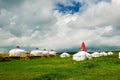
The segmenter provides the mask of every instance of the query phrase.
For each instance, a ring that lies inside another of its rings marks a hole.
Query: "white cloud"
[[[38,47],[41,49],[45,48],[50,49],[52,48],[57,49],[61,49],[75,47],[80,45],[82,41],[85,41],[88,46],[93,46],[91,47],[98,46],[120,46],[119,41],[120,38],[119,33],[119,26],[120,24],[118,20],[120,20],[120,1],[118,0],[112,0],[111,3],[101,2],[97,4],[92,4],[92,0],[91,2],[87,0],[86,1],[88,4],[89,2],[88,7],[85,8],[84,12],[80,13],[77,13],[73,15],[69,14],[64,15],[55,10],[54,11],[55,7],[56,0],[27,0],[22,3],[16,8],[11,9],[2,7],[0,10],[1,14],[0,15],[0,37],[1,37],[0,41],[1,47],[8,46],[14,46],[19,45],[29,47]],[[63,0],[68,2],[70,1],[68,0]]]

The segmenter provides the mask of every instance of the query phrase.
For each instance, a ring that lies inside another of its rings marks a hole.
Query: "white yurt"
[[[79,51],[79,52],[73,55],[73,60],[78,61],[80,61],[88,59],[92,59],[92,58],[91,54],[88,53],[84,51]]]
[[[61,54],[60,55],[61,58],[70,57],[70,56],[71,55],[66,52],[65,52]]]
[[[101,55],[99,56],[104,56],[104,53],[102,52],[98,53]]]
[[[49,55],[49,50],[48,52],[45,48],[42,52],[42,54],[44,57],[48,57]]]
[[[42,52],[42,54],[48,54],[49,53],[45,48]]]
[[[93,54],[87,53],[86,52],[86,56],[88,59],[92,59],[93,58],[92,55]]]
[[[35,48],[37,49],[32,51],[29,53],[35,56],[41,56],[42,52],[42,51],[37,48]]]
[[[56,56],[56,52],[54,50],[50,50],[52,51],[49,51],[49,55],[52,56]]]
[[[113,52],[109,51],[111,52],[106,53],[109,55],[113,55]]]
[[[100,53],[98,52],[93,52],[92,55],[92,57],[100,57]]]
[[[16,49],[13,49],[9,51],[9,56],[12,57],[20,57],[21,54],[25,54],[28,53],[24,50],[19,48],[21,47],[17,46]]]
[[[108,53],[104,52],[102,52],[105,57],[106,55],[107,57]]]

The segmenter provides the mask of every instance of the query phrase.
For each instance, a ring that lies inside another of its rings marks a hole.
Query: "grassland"
[[[109,56],[105,56],[97,58],[92,59],[94,60],[89,60],[81,61],[77,62],[72,60],[72,57],[68,58],[63,58],[63,59],[58,56],[58,57],[40,58],[31,59],[25,60],[21,60],[17,59],[17,60],[6,61],[0,62],[0,80],[120,80],[120,59],[118,59],[118,52],[114,52],[114,55]]]

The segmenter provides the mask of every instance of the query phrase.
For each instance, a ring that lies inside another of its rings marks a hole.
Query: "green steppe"
[[[43,58],[38,58],[23,60],[16,59],[12,59],[9,61],[0,61],[0,80],[120,80],[120,59],[118,57],[118,53],[116,50],[113,55],[109,56],[105,56],[97,58],[95,58],[91,60],[79,61],[77,62],[72,60],[72,56],[69,58],[60,58],[59,56],[55,57]]]

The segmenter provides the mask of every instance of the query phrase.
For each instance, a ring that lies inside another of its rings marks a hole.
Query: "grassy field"
[[[120,80],[120,59],[118,59],[118,52],[114,52],[114,55],[110,56],[106,56],[97,58],[92,59],[94,60],[89,60],[81,61],[77,62],[72,60],[72,57],[68,58],[64,58],[62,59],[59,57],[40,58],[39,58],[24,60],[16,60],[6,61],[0,62],[0,80]]]

